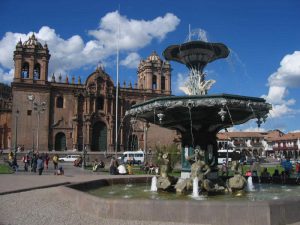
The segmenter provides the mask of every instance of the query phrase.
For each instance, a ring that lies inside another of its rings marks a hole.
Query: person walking
[[[43,156],[39,156],[39,158],[37,160],[37,168],[40,176],[41,174],[42,176],[42,174],[44,167],[44,161],[42,157]]]
[[[24,171],[26,171],[27,173],[28,169],[29,162],[29,158],[28,154],[27,154],[23,156],[22,160],[24,164]]]
[[[44,157],[45,162],[45,166],[48,171],[48,166],[50,158],[47,152]]]
[[[57,170],[58,168],[58,161],[59,159],[57,154],[55,154],[52,159],[54,167],[54,170]]]
[[[37,158],[38,160],[37,155],[36,153],[33,153],[31,161],[31,171],[35,173],[36,173],[37,165]]]

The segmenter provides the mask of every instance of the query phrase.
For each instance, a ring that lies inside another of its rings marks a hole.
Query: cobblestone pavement
[[[0,225],[84,225],[128,225],[178,225],[183,223],[146,221],[126,220],[122,220],[102,218],[88,214],[79,210],[71,201],[65,199],[57,187],[52,187],[70,183],[93,180],[111,176],[106,173],[93,173],[89,171],[85,171],[80,168],[73,167],[72,164],[64,164],[65,172],[65,176],[56,176],[51,168],[40,176],[34,173],[21,171],[14,174],[0,175]]]

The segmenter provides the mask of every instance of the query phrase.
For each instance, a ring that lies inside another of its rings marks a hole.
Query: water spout
[[[199,182],[198,177],[195,177],[193,180],[193,190],[192,197],[194,198],[198,198],[199,196]]]
[[[157,190],[157,177],[155,176],[153,176],[151,182],[151,189],[149,189],[153,192],[156,192]]]
[[[247,187],[248,191],[254,191],[255,189],[254,184],[253,186],[252,176],[249,176],[247,180]]]

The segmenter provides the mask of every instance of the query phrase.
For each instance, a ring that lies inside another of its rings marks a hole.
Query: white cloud
[[[17,33],[7,32],[4,36],[0,41],[0,66],[1,66],[7,69],[12,69],[14,64],[13,59],[13,52],[17,43],[20,39],[25,40],[27,40],[29,36],[24,34]]]
[[[174,95],[179,94],[183,95],[185,93],[179,88],[185,85],[184,84],[188,81],[188,74],[186,74],[178,73],[175,81],[172,86],[172,91]]]
[[[176,27],[180,21],[174,14],[168,13],[163,17],[158,17],[151,21],[128,19],[127,17],[119,15],[118,11],[117,11],[106,14],[100,21],[98,30],[90,30],[89,34],[98,40],[105,48],[113,50],[116,49],[117,43],[116,45],[118,39],[120,50],[135,50],[144,47],[150,43],[154,39],[163,40],[168,32],[174,31]]]
[[[293,52],[295,53],[284,56],[280,63],[280,66],[275,73],[271,74],[268,79],[269,91],[267,96],[263,96],[267,101],[273,105],[273,108],[270,113],[271,118],[294,115],[300,111],[290,107],[296,104],[296,99],[287,99],[289,93],[288,90],[290,88],[300,87],[300,51]]]
[[[134,52],[129,54],[128,54],[126,58],[120,62],[120,64],[129,68],[137,68],[139,63],[140,63],[141,58],[138,53]]]
[[[296,51],[292,54],[287,55],[280,61],[280,66],[277,71],[270,76],[268,80],[270,86],[274,86],[295,87],[300,87],[300,51]]]
[[[0,67],[0,81],[1,83],[5,83],[7,84],[9,83],[13,80],[14,70],[15,69],[11,69],[7,72],[6,72],[2,69]]]
[[[289,115],[292,115],[296,113],[295,110],[291,109],[287,104],[279,104],[277,105],[273,104],[272,109],[269,113],[270,114],[270,118],[276,118]]]
[[[244,129],[241,131],[246,132],[264,132],[267,130],[265,128],[259,127],[261,128],[255,127],[249,127]]]
[[[120,21],[120,36],[119,41],[120,51],[124,53],[130,52],[128,57],[123,62],[125,66],[132,67],[136,62],[138,55],[134,55],[132,52],[144,47],[156,39],[160,40],[164,39],[169,32],[175,30],[180,21],[174,14],[168,13],[162,17],[158,17],[148,21],[142,20],[133,20],[121,15],[117,12],[107,13],[104,17],[100,19],[99,29],[88,31],[92,39],[85,43],[80,35],[74,35],[67,39],[63,39],[55,30],[47,26],[43,26],[35,35],[42,44],[47,43],[51,54],[49,73],[49,78],[53,72],[57,74],[61,73],[64,74],[72,70],[84,67],[95,66],[100,61],[105,63],[108,58],[116,54],[116,36],[118,32],[118,21]],[[32,32],[26,34],[7,32],[4,37],[0,40],[0,67],[1,79],[11,81],[13,77],[6,72],[14,68],[13,57],[13,52],[17,43],[21,38],[23,42],[28,39]]]

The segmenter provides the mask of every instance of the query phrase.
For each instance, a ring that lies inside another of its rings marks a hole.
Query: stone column
[[[34,67],[34,58],[32,55],[29,62],[29,79],[32,79],[33,81]]]
[[[40,80],[46,81],[47,80],[46,69],[46,58],[43,58],[42,61],[43,62],[39,65],[41,65],[40,72]]]
[[[22,58],[19,54],[18,56],[15,56],[15,76],[13,76],[17,79],[20,79],[21,78],[22,66]]]
[[[104,99],[104,106],[103,111],[106,113],[104,114],[108,114],[108,101],[106,97]]]
[[[88,121],[84,124],[86,125],[86,130],[85,135],[86,133],[85,138],[86,136],[85,144],[87,151],[91,151],[90,142],[90,132],[92,131],[91,127],[91,123],[92,122]]]
[[[77,149],[78,151],[78,123],[77,121],[73,121],[73,125],[74,124],[72,133],[73,135],[72,134],[73,144],[73,149]]]

